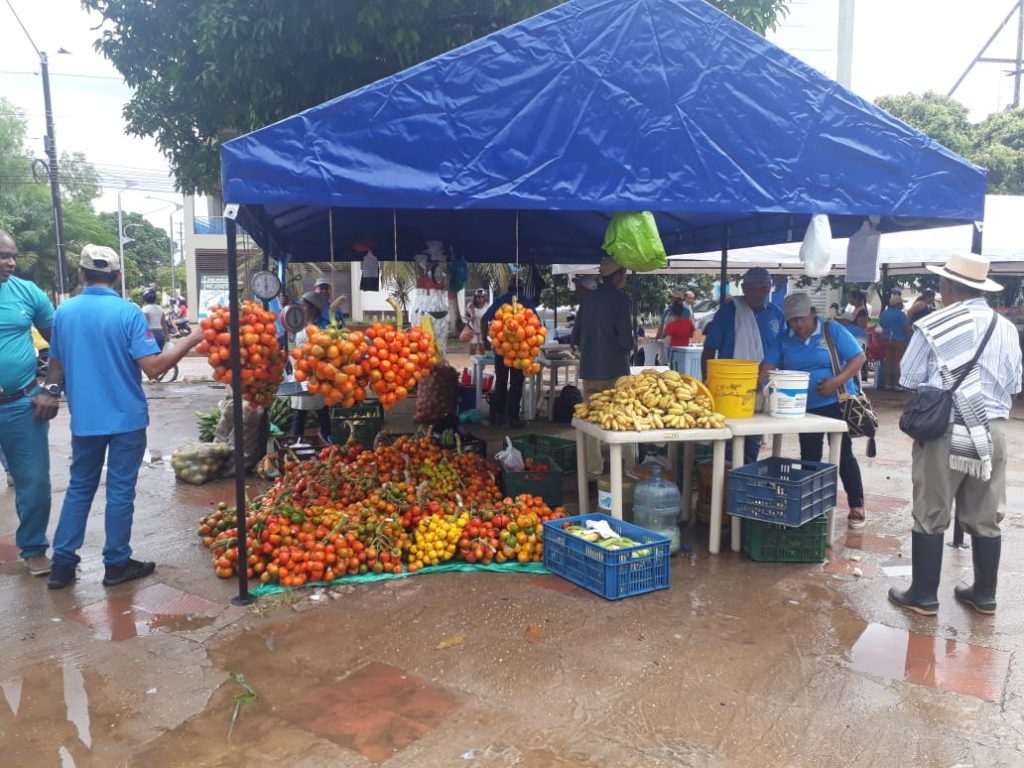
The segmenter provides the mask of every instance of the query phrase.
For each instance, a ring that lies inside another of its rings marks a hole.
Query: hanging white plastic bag
[[[880,233],[874,228],[878,218],[872,217],[873,220],[865,221],[857,232],[849,238],[846,262],[846,282],[853,283],[869,283],[876,282],[878,278],[878,256],[880,240]]]
[[[804,266],[804,272],[808,277],[819,278],[824,277],[829,274],[831,266],[830,249],[832,237],[828,216],[823,214],[817,214],[812,217],[799,252],[800,259]]]
[[[504,471],[517,472],[522,472],[525,468],[523,457],[521,452],[513,446],[510,436],[506,436],[506,447],[495,455],[495,459],[499,462]]]

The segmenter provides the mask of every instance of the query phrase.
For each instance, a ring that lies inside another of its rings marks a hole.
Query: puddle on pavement
[[[4,767],[55,765],[67,767],[92,765],[93,731],[99,728],[108,730],[113,727],[112,706],[103,696],[105,690],[99,678],[84,671],[79,661],[71,657],[52,659],[29,668],[23,674],[0,682],[4,701],[0,703],[0,750]]]
[[[954,640],[935,637],[873,623],[868,625],[852,647],[850,665],[851,669],[868,674],[963,694],[994,702],[1002,700],[1009,667],[1010,653]]]
[[[176,631],[192,631],[210,625],[216,617],[199,615],[216,604],[197,595],[190,594],[161,583],[154,583],[134,592],[110,596],[105,600],[76,609],[66,614],[65,618],[81,623],[92,629],[97,639],[120,641],[146,635],[159,630]]]

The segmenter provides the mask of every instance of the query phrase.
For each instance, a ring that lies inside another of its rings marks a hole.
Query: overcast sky
[[[129,190],[122,195],[124,209],[149,214],[153,223],[166,228],[170,208],[144,198],[150,194],[174,199],[168,165],[152,141],[126,137],[120,110],[131,94],[114,68],[92,48],[99,19],[84,12],[77,0],[10,0],[40,50],[49,54],[58,148],[62,151],[82,151],[107,179],[135,178],[153,190]],[[871,100],[881,95],[930,90],[946,93],[1014,5],[1012,0],[856,0],[852,90]],[[6,0],[0,0],[0,28],[5,32],[0,50],[0,93],[27,113],[31,144],[42,157],[43,101],[37,56],[8,9]],[[829,75],[835,75],[835,43],[838,0],[792,0],[791,22],[775,39],[780,44]],[[1012,97],[1012,78],[1005,74],[1010,65],[984,64],[977,66],[955,95],[971,109],[975,121],[1006,106]],[[1012,58],[1015,51],[1016,23],[1013,19],[987,55]],[[117,183],[107,187],[96,208],[116,211]],[[63,46],[71,55],[56,54]]]

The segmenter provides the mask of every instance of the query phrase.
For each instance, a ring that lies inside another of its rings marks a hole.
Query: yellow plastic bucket
[[[706,384],[714,399],[716,410],[728,418],[749,418],[754,416],[755,410],[759,363],[747,360],[712,359],[707,362],[708,378]]]

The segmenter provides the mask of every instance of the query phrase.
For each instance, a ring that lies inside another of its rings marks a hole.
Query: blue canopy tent
[[[411,258],[427,239],[440,239],[469,261],[515,261],[517,224],[521,262],[596,263],[607,221],[618,210],[653,210],[668,252],[680,254],[802,240],[810,214],[828,213],[836,237],[852,235],[868,215],[880,216],[882,232],[982,219],[985,172],[849,91],[700,0],[575,0],[222,146],[223,198],[241,206],[237,220],[270,255],[295,261],[324,261],[330,257],[328,210],[333,210],[334,251],[337,258],[355,258],[351,243],[372,240],[380,254]]]
[[[859,97],[700,0],[574,0],[399,73],[225,144],[221,149],[223,200],[238,209],[234,218],[269,255],[283,262],[362,258],[352,245],[370,242],[379,256],[409,259],[435,238],[468,261],[596,264],[606,225],[616,211],[652,210],[669,253],[684,254],[801,240],[811,214],[828,214],[836,237],[852,235],[868,216],[879,216],[881,232],[975,222],[983,217],[985,172]],[[235,221],[229,221],[229,271],[235,269]],[[239,508],[245,503],[242,473],[237,469]],[[232,308],[237,313],[237,279],[231,274]]]

